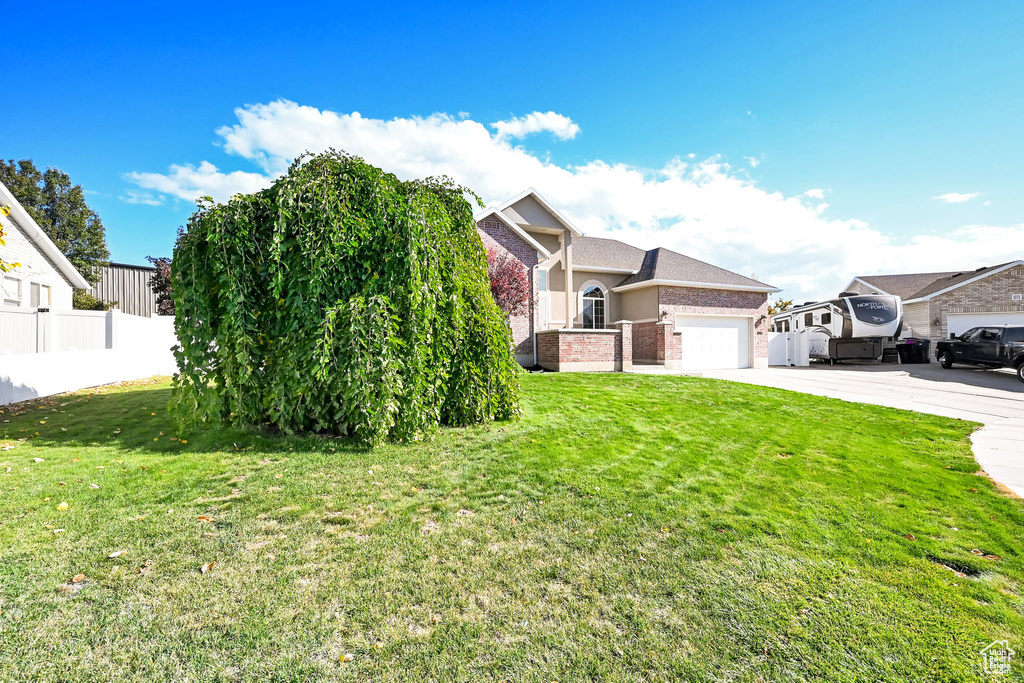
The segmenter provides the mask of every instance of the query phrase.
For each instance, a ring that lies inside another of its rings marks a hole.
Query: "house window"
[[[51,290],[50,286],[37,283],[30,283],[30,307],[50,306],[51,302]]]
[[[22,296],[21,289],[21,281],[15,278],[5,276],[2,278],[3,296],[3,304],[20,305]]]
[[[547,271],[542,269],[538,269],[537,272],[538,275],[537,280],[537,288],[538,292],[547,292]]]
[[[808,327],[813,325],[813,314],[809,312],[804,315],[804,327]]]
[[[821,324],[826,325],[831,324],[831,320],[832,316],[830,311],[821,315]]]
[[[585,291],[583,295],[583,327],[587,329],[604,329],[605,325],[605,296],[603,291],[597,286],[590,286]]]

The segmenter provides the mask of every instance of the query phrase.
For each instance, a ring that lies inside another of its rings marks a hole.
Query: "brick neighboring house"
[[[532,293],[527,312],[510,320],[518,363],[561,371],[629,371],[634,364],[649,364],[684,370],[748,367],[767,367],[768,295],[780,289],[663,248],[643,250],[613,239],[586,237],[534,190],[529,189],[503,203],[478,212],[474,217],[485,247],[505,250],[529,272]]]
[[[991,324],[1024,324],[1024,259],[969,271],[863,276],[854,277],[845,290],[868,294],[875,293],[899,296],[903,300],[904,310],[903,337],[930,338],[933,357],[936,341],[947,338],[951,334],[960,334],[973,327]]]

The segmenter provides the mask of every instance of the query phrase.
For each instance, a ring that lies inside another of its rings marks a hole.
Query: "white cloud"
[[[948,204],[968,202],[968,201],[979,196],[979,193],[958,193],[954,192],[937,196],[932,198]]]
[[[756,168],[762,161],[756,157],[746,156],[742,158],[744,158],[748,163],[752,169]]]
[[[124,202],[130,204],[139,204],[153,206],[159,206],[164,204],[166,197],[162,195],[154,195],[153,193],[146,191],[133,190],[129,189],[119,199]]]
[[[473,189],[487,202],[501,201],[532,185],[590,235],[613,237],[646,248],[664,246],[740,273],[757,272],[760,279],[785,289],[784,295],[800,300],[820,298],[837,292],[854,275],[972,268],[1005,260],[1002,245],[1024,241],[1024,225],[1008,227],[970,226],[938,236],[924,235],[898,241],[857,218],[825,218],[824,189],[813,189],[794,197],[767,190],[717,156],[700,161],[691,154],[670,159],[658,170],[599,160],[563,167],[513,144],[509,139],[525,131],[556,129],[549,117],[546,129],[531,123],[494,133],[474,119],[443,114],[386,120],[320,110],[284,100],[237,109],[238,124],[218,129],[224,150],[258,166],[261,172],[221,171],[209,162],[171,166],[168,173],[131,173],[128,178],[141,188],[188,200],[207,194],[222,202],[236,192],[250,192],[269,185],[303,151],[319,152],[331,147],[355,154],[406,179],[444,174]]]
[[[550,111],[545,113],[539,112],[533,112],[525,116],[492,123],[491,127],[496,130],[498,138],[521,138],[531,134],[543,132],[549,132],[562,140],[569,140],[575,138],[581,128],[568,117]]]
[[[207,161],[202,161],[197,168],[189,164],[171,166],[168,174],[131,172],[125,175],[127,179],[141,187],[172,195],[181,199],[192,201],[208,195],[222,201],[239,192],[250,193],[269,186],[274,178],[263,174],[239,171],[224,174],[215,166]]]

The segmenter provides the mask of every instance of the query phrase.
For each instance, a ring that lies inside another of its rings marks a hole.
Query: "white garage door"
[[[1024,325],[1024,312],[985,312],[987,313],[948,314],[948,333],[959,335],[972,328],[987,325],[1000,325],[1005,324]]]
[[[682,369],[687,370],[741,368],[749,368],[750,330],[750,318],[742,317],[678,315],[676,319],[676,331],[681,332],[682,360]]]

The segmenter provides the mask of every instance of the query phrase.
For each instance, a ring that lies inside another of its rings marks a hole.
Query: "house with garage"
[[[477,229],[486,248],[509,252],[514,263],[528,271],[532,294],[526,312],[510,319],[518,363],[559,371],[630,371],[634,364],[659,365],[671,370],[767,367],[768,294],[780,291],[775,287],[664,248],[644,250],[614,239],[587,237],[536,191],[529,189],[504,202],[476,213]]]
[[[0,307],[11,308],[38,308],[71,309],[73,289],[87,289],[90,285],[19,203],[7,187],[0,183],[0,207],[6,207],[6,211],[0,211],[0,217],[5,235],[6,246],[0,247],[0,255],[6,261],[19,263],[17,267],[0,275],[2,283],[2,296]]]
[[[970,270],[926,273],[856,276],[847,285],[846,290],[867,294],[888,294],[898,296],[903,300],[904,314],[903,336],[932,340],[932,352],[936,341],[948,338],[950,334],[958,335],[974,327],[1001,324],[1024,324],[1024,259]]]

